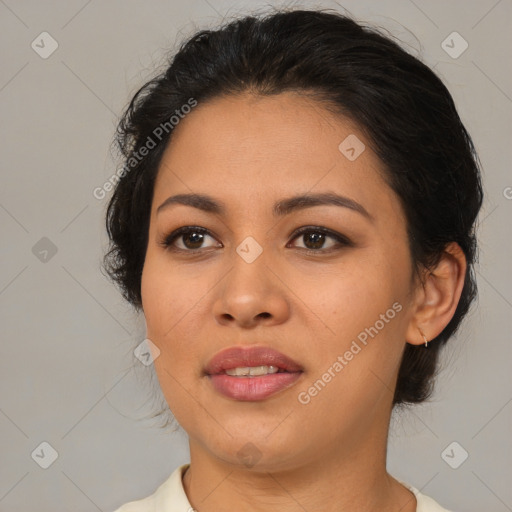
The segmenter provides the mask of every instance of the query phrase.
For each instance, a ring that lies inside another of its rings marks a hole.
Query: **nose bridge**
[[[236,268],[232,271],[246,271],[250,274],[253,269],[257,268],[259,272],[265,272],[265,263],[268,264],[268,254],[270,250],[269,229],[266,207],[260,193],[254,191],[249,196],[244,198],[244,203],[242,207],[237,210],[232,227],[233,247],[232,262]]]
[[[258,242],[254,236],[250,235],[244,238],[234,249],[232,256],[232,269],[228,276],[228,281],[231,288],[230,295],[233,300],[239,300],[244,296],[249,300],[257,300],[268,293],[267,287],[272,285],[266,275],[268,271],[267,265],[269,264],[267,256],[269,251],[268,246],[266,249]]]
[[[231,268],[226,277],[223,285],[220,289],[220,294],[215,303],[214,313],[221,322],[228,318],[246,325],[251,324],[261,318],[267,318],[271,317],[275,320],[281,318],[286,309],[286,301],[278,279],[273,279],[271,269],[271,263],[269,259],[270,249],[265,247],[252,235],[247,235],[238,245],[233,247],[233,252],[230,259]],[[255,236],[264,237],[261,233]]]

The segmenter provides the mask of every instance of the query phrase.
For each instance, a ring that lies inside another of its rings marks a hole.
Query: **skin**
[[[171,412],[189,436],[191,464],[182,481],[191,505],[199,512],[224,510],[261,511],[391,511],[412,512],[417,509],[415,496],[386,472],[386,451],[392,401],[400,359],[406,343],[424,344],[420,329],[430,341],[439,334],[452,318],[462,291],[466,261],[457,243],[450,244],[436,268],[424,274],[423,283],[414,277],[406,230],[406,220],[398,198],[382,177],[382,165],[359,128],[347,119],[334,115],[313,99],[290,92],[270,97],[249,94],[221,97],[199,105],[179,123],[165,152],[155,185],[146,258],[142,276],[142,297],[148,337],[162,351],[153,364]],[[202,370],[219,350],[236,345],[265,345],[278,350],[301,364],[305,370],[296,384],[261,402],[235,401],[216,392]],[[396,301],[403,307],[308,404],[299,403],[298,396],[320,378],[350,346],[360,332],[374,324]],[[305,193],[334,192],[359,202],[371,214],[372,220],[349,208],[325,205],[299,210],[281,218],[273,217],[272,206],[278,200]],[[208,213],[186,205],[174,204],[157,214],[156,208],[173,194],[205,193],[226,204],[226,215]],[[174,246],[188,252],[175,252],[158,242],[181,226],[202,226],[211,232],[200,242],[185,235],[174,240]],[[316,246],[311,234],[292,236],[302,226],[322,226],[348,237],[354,245],[344,247],[328,236]],[[348,160],[337,147],[349,134],[355,134],[367,147],[355,161]],[[254,238],[264,251],[254,262],[248,264],[235,250],[248,235]],[[251,468],[236,454],[251,442],[257,455]]]

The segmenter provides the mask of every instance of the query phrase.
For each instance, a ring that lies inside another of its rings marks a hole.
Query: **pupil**
[[[309,237],[309,239],[313,241],[314,248],[320,248],[323,244],[325,235],[324,234],[312,233],[313,234],[304,235],[305,237]],[[305,245],[308,246],[308,245],[305,241]]]
[[[203,234],[194,232],[184,237],[184,240],[190,239],[194,237],[198,237],[200,238],[192,242],[193,247],[188,246],[191,245],[186,243],[184,244],[189,248],[199,248],[203,240],[202,241]]]

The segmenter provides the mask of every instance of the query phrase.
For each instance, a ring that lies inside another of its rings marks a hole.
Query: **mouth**
[[[263,400],[294,385],[302,375],[304,369],[289,357],[269,347],[239,347],[226,349],[216,354],[205,367],[204,373],[211,383],[215,391],[226,397],[234,400],[249,401]]]

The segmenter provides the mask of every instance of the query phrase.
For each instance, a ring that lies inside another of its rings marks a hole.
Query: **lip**
[[[289,357],[269,347],[262,346],[258,347],[232,347],[221,351],[214,356],[205,367],[205,373],[215,390],[226,397],[236,400],[249,401],[263,400],[295,384],[302,375],[303,369],[299,364]],[[282,372],[260,376],[242,377],[230,376],[226,374],[224,370],[238,367],[267,366],[277,366]]]

